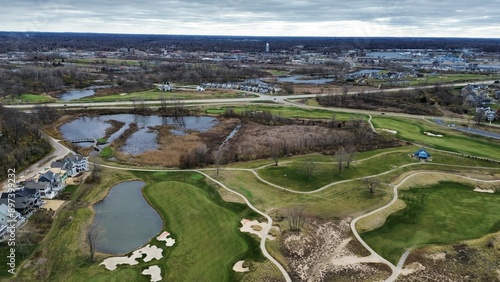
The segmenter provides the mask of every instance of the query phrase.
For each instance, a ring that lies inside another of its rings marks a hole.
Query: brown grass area
[[[114,120],[110,120],[106,122],[112,125],[110,127],[106,129],[104,138],[107,139],[113,134],[115,133],[122,128],[125,124],[125,123],[120,121]]]
[[[361,219],[357,223],[356,228],[360,233],[376,229],[382,226],[385,222],[388,216],[392,214],[405,208],[406,206],[405,202],[399,199],[389,207],[381,211]]]
[[[128,162],[134,164],[150,165],[155,166],[167,166],[171,167],[178,166],[180,156],[202,144],[201,139],[197,133],[193,133],[183,136],[177,136],[172,134],[164,135],[160,133],[159,140],[160,146],[160,150],[152,150],[136,156],[126,155],[129,157]],[[120,153],[116,155],[121,161],[121,155],[125,155],[127,154]]]
[[[116,149],[118,149],[125,144],[126,140],[134,133],[138,131],[139,129],[138,125],[135,123],[131,123],[128,129],[124,131],[121,135],[112,142],[111,145],[112,146]]]
[[[126,154],[117,150],[116,155],[118,160],[131,164],[155,166],[175,167],[179,165],[179,158],[183,155],[201,145],[206,144],[208,148],[212,149],[217,148],[234,128],[239,121],[236,119],[221,119],[218,124],[208,131],[203,133],[193,131],[186,135],[175,135],[170,133],[171,126],[157,126],[150,128],[158,132],[157,140],[159,144],[159,149],[148,151],[139,155],[134,155]],[[115,141],[122,142],[119,146],[113,145],[116,149],[120,147],[130,135],[126,135],[127,131]]]
[[[302,84],[294,84],[294,94],[313,94],[342,93],[343,90],[342,87],[343,86],[324,84],[325,85]],[[349,92],[354,91],[358,91],[377,90],[377,88],[368,86],[350,86],[348,90]],[[303,82],[307,83],[307,79]]]
[[[457,243],[453,245],[439,246],[431,245],[412,251],[406,261],[405,267],[418,264],[422,266],[418,270],[408,274],[399,276],[397,281],[500,281],[500,241],[500,232],[477,239]]]
[[[390,269],[380,264],[352,263],[347,263],[343,265],[334,264],[333,261],[342,261],[344,257],[349,257],[368,254],[365,250],[354,242],[350,245],[353,240],[349,225],[351,218],[345,218],[341,220],[325,221],[318,221],[312,218],[309,218],[306,225],[300,233],[290,232],[283,232],[281,238],[281,252],[286,258],[287,264],[290,268],[289,272],[293,281],[376,281],[387,278],[390,274]]]
[[[274,141],[279,143],[286,141],[289,145],[293,145],[295,141],[301,141],[305,139],[313,139],[322,138],[325,136],[330,136],[334,134],[335,129],[319,126],[294,125],[272,126],[263,125],[252,122],[249,122],[243,126],[235,137],[231,141],[232,148],[237,154],[240,161],[251,160],[263,157],[267,157],[271,155],[270,146]],[[350,134],[349,132],[345,132],[346,134]]]

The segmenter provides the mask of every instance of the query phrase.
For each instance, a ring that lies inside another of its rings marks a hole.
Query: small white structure
[[[196,89],[197,92],[201,92],[206,91],[204,90],[206,89],[201,86],[197,86]]]
[[[157,88],[158,90],[163,91],[171,91],[173,90],[173,86],[168,81],[163,84],[159,84]]]

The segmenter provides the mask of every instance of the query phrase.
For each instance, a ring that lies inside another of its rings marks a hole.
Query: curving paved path
[[[409,179],[417,175],[431,173],[437,173],[453,175],[462,178],[480,182],[489,183],[493,183],[500,182],[500,180],[485,180],[477,179],[465,176],[458,175],[450,173],[434,172],[429,172],[427,171],[423,172],[416,172],[409,175],[402,179],[398,184],[394,186],[393,191],[393,199],[387,204],[381,207],[366,214],[360,216],[351,221],[350,226],[353,233],[358,240],[372,255],[377,257],[391,268],[392,272],[391,276],[384,281],[394,281],[399,275],[406,259],[412,250],[408,250],[403,254],[398,263],[397,266],[386,260],[378,254],[364,241],[362,239],[356,229],[356,223],[361,219],[367,217],[385,209],[389,207],[397,201],[398,197],[398,188],[403,184]]]
[[[285,281],[290,282],[292,281],[288,273],[280,263],[273,257],[268,252],[265,244],[268,237],[269,232],[272,227],[273,222],[271,217],[263,212],[259,210],[251,204],[249,200],[243,195],[229,188],[225,185],[219,181],[213,178],[204,172],[200,170],[181,170],[177,169],[169,170],[142,169],[130,168],[118,167],[107,165],[102,165],[100,166],[113,169],[126,170],[137,171],[160,172],[196,172],[201,174],[212,181],[220,186],[224,189],[242,198],[247,205],[249,207],[256,212],[265,217],[268,222],[266,226],[263,231],[263,235],[260,242],[260,248],[266,258],[270,260],[280,271],[284,277]]]

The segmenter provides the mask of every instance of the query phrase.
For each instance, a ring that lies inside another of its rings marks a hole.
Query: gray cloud
[[[30,31],[55,31],[147,33],[262,35],[373,36],[454,36],[477,37],[497,37],[500,32],[500,0],[495,0],[484,3],[470,0],[444,1],[425,0],[419,1],[395,0],[384,1],[376,0],[340,0],[333,2],[329,0],[306,1],[300,0],[279,1],[275,0],[258,0],[254,1],[232,0],[117,1],[109,0],[100,1],[50,0],[41,1],[25,0],[12,1],[0,0],[0,4],[3,8],[0,26],[1,30]]]

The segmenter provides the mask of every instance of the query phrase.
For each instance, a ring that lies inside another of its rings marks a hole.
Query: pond
[[[86,97],[91,96],[95,94],[95,91],[92,89],[75,89],[62,93],[61,96],[59,98],[60,100],[67,101],[74,100]]]
[[[311,77],[312,76],[298,75],[293,75],[295,76],[278,77],[277,80],[279,82],[286,82],[300,84],[324,84],[329,83],[335,81],[335,79],[331,78]]]
[[[106,115],[91,117],[84,116],[71,121],[61,126],[59,130],[65,140],[71,140],[89,138],[101,138],[106,136],[106,129],[111,127],[109,121],[113,120],[125,123],[120,129],[108,138],[108,142],[112,142],[128,129],[131,123],[136,123],[139,129],[129,137],[120,150],[126,153],[133,154],[140,154],[148,150],[153,150],[158,148],[157,139],[158,135],[157,131],[148,128],[161,125],[167,125],[171,127],[170,133],[176,135],[185,135],[192,131],[205,132],[209,130],[219,122],[214,117],[200,116],[168,117],[138,115],[130,114],[117,114],[113,115]],[[90,146],[90,143],[79,143],[79,146]]]
[[[121,182],[111,188],[107,196],[101,201],[94,205],[95,213],[93,227],[101,232],[96,243],[96,250],[99,252],[113,254],[124,254],[139,248],[144,245],[160,232],[163,226],[163,222],[156,210],[152,208],[144,198],[141,192],[146,183],[139,181]]]

